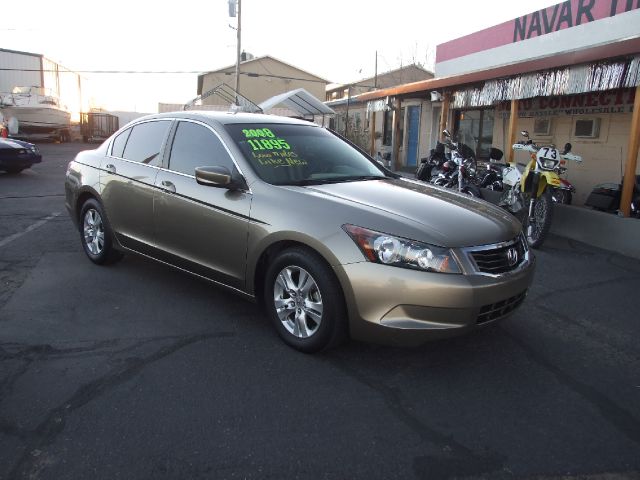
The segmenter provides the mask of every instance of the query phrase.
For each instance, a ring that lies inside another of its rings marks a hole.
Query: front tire
[[[306,353],[313,353],[338,345],[346,336],[346,312],[343,295],[338,282],[333,272],[323,259],[313,252],[302,248],[292,248],[279,253],[267,268],[264,292],[265,305],[268,315],[282,340],[291,347]]]
[[[534,221],[530,226],[528,216],[525,220],[525,229],[528,243],[531,248],[538,248],[543,244],[550,229],[553,217],[553,210],[554,204],[552,195],[549,189],[546,189],[542,195],[537,199],[534,211]]]
[[[86,201],[83,205],[80,216],[80,235],[83,248],[88,258],[94,263],[100,265],[104,265],[114,263],[122,258],[123,254],[113,248],[113,235],[103,208],[99,202],[93,198]]]
[[[572,194],[570,191],[563,189],[554,189],[553,196],[553,197],[556,202],[557,203],[561,204],[570,205],[572,201]]]

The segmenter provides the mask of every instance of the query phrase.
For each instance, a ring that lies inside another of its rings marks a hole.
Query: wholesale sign
[[[542,97],[521,100],[518,102],[519,108],[518,114],[519,118],[538,117],[544,117],[609,114],[614,113],[632,113],[635,96],[635,88],[614,91],[602,92],[593,92],[580,95],[564,96]],[[504,118],[509,118],[510,103],[503,103],[498,108],[499,114]]]

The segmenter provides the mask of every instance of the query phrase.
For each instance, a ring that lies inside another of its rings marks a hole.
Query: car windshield
[[[226,126],[234,141],[240,148],[247,160],[262,180],[275,185],[306,185],[354,181],[385,178],[385,173],[374,162],[344,141],[327,131],[318,127],[302,125],[270,124],[232,124]]]

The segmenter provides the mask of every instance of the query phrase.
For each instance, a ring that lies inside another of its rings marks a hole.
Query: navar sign
[[[456,75],[506,65],[611,43],[640,36],[640,0],[568,0],[498,25],[437,46],[436,57],[436,76]]]
[[[609,0],[598,2],[594,0],[580,0],[575,2],[567,1],[532,13],[519,18],[515,19],[513,31],[513,42],[516,42],[568,28],[601,19],[615,16],[621,13],[640,8],[640,0]]]

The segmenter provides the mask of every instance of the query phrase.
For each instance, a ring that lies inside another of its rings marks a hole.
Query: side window
[[[195,168],[202,166],[223,166],[228,168],[230,172],[234,172],[235,168],[232,160],[224,146],[217,136],[204,126],[189,122],[179,122],[171,150],[169,162],[169,169],[189,175],[195,175]]]
[[[122,158],[125,146],[131,132],[131,129],[127,129],[116,137],[113,143],[111,155],[115,157]]]
[[[166,121],[155,121],[147,122],[136,125],[132,128],[122,157],[128,160],[147,164],[157,166],[161,164],[160,152],[163,142],[172,122]]]

